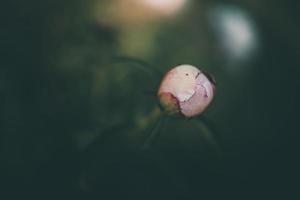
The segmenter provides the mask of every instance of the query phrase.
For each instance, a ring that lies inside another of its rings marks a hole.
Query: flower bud
[[[180,65],[170,70],[165,76],[160,86],[158,93],[159,100],[162,107],[167,113],[172,114],[181,114],[186,117],[192,117],[201,114],[211,102],[214,96],[215,86],[215,82],[206,74],[201,71],[197,68],[191,65]]]

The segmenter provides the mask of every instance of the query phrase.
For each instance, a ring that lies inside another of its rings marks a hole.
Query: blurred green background
[[[11,0],[3,4],[1,32],[0,95],[0,199],[9,199],[141,199],[291,199],[297,195],[299,187],[299,144],[298,118],[300,61],[299,56],[299,3],[291,0],[213,0],[89,0],[31,0],[25,1]],[[155,94],[163,73],[177,64],[192,64],[212,74],[217,82],[217,92],[213,102],[204,114],[209,123],[196,124],[193,120],[170,118],[159,131],[159,136],[149,150],[140,149],[157,122],[157,100]],[[219,146],[221,152],[217,153],[215,143]]]

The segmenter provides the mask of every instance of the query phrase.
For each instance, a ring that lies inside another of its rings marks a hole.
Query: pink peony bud
[[[179,113],[186,117],[192,117],[201,114],[210,103],[214,96],[215,87],[215,83],[212,79],[195,67],[190,65],[180,65],[170,70],[165,76],[159,88],[158,95],[160,103],[163,108],[167,113],[172,114]]]

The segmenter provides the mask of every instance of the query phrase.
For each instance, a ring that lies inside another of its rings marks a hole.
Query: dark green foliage
[[[153,41],[153,47],[145,54],[132,56],[123,51],[120,42],[121,29],[107,24],[96,23],[89,13],[95,2],[82,0],[68,1],[51,0],[39,1],[7,1],[1,14],[5,22],[1,25],[0,100],[0,199],[190,199],[273,199],[282,195],[282,199],[291,199],[296,193],[299,172],[299,133],[298,129],[299,79],[299,14],[293,1],[232,1],[231,4],[238,6],[249,12],[259,29],[261,49],[255,57],[239,65],[247,73],[232,73],[224,67],[226,60],[218,46],[216,36],[209,25],[205,12],[213,5],[230,3],[226,1],[197,1],[182,18],[161,24]],[[204,115],[204,124],[179,118],[168,118],[164,124],[158,127],[159,133],[149,148],[142,148],[157,122],[156,109],[157,109],[156,90],[164,72],[172,66],[184,63],[192,64],[212,73],[217,81],[217,93],[214,101]]]

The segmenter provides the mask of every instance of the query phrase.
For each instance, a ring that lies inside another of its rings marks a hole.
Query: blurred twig
[[[112,62],[117,63],[123,63],[134,64],[131,66],[133,66],[147,73],[151,74],[151,76],[155,79],[160,79],[161,75],[162,77],[162,72],[161,72],[151,64],[148,63],[142,60],[135,58],[124,56],[113,56],[112,58]]]

